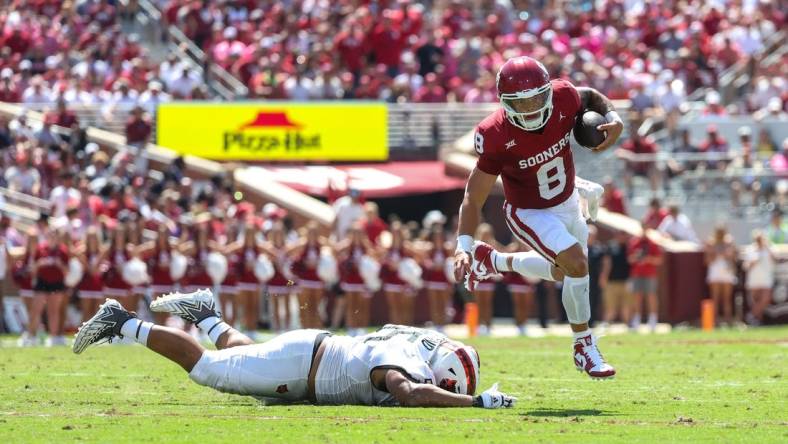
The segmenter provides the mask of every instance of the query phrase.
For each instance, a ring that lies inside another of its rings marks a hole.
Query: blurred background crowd
[[[616,151],[580,166],[581,174],[605,184],[604,208],[632,217],[667,237],[701,246],[708,269],[708,296],[714,300],[724,322],[759,323],[770,300],[778,262],[771,246],[788,243],[788,224],[783,216],[788,200],[788,139],[784,133],[788,100],[785,2],[776,0],[714,1],[577,1],[243,0],[2,0],[0,16],[0,101],[44,112],[43,122],[0,114],[0,201],[23,194],[46,210],[35,225],[22,227],[4,215],[0,235],[5,243],[5,279],[21,287],[29,316],[23,343],[33,344],[42,315],[56,344],[63,333],[69,303],[82,318],[105,296],[124,298],[134,306],[157,290],[215,285],[227,317],[244,329],[314,326],[361,328],[380,322],[428,322],[438,327],[458,318],[465,300],[479,303],[480,333],[488,331],[501,299],[522,333],[529,317],[538,316],[542,324],[562,316],[554,285],[503,276],[470,296],[446,275],[445,260],[453,255],[454,219],[433,211],[421,221],[401,220],[389,210],[382,219],[375,205],[356,190],[331,202],[337,217],[330,237],[310,225],[296,225],[283,208],[249,203],[227,173],[202,181],[189,176],[182,157],[160,170],[149,168],[145,147],[156,140],[156,109],[163,102],[190,100],[371,100],[403,105],[424,103],[480,106],[495,101],[495,71],[507,58],[527,54],[543,62],[552,76],[599,89],[610,98],[626,102],[627,133]],[[656,324],[660,248],[647,238],[616,233],[590,245],[595,321]],[[208,252],[220,253],[250,282],[213,283],[203,266]],[[87,126],[107,127],[125,136],[126,148],[114,152],[89,140]],[[145,261],[152,282],[136,289],[122,279],[123,264],[135,257]],[[268,256],[278,270],[272,282],[253,279],[251,256],[241,257],[246,248]],[[381,289],[370,290],[357,271],[362,255],[380,262]],[[180,279],[169,279],[163,250],[183,253],[194,266]],[[403,281],[395,270],[402,258],[413,258],[422,269],[423,290]],[[322,251],[336,258],[339,282],[327,282],[313,274]],[[84,262],[86,272],[82,282],[67,288],[63,282],[71,257]],[[478,235],[508,250],[521,248],[485,224]],[[715,228],[706,215],[724,201],[722,214],[749,221],[745,226],[731,219]]]

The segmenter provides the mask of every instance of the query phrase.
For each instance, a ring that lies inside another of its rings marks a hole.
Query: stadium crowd
[[[159,0],[166,21],[179,27],[217,63],[247,84],[253,97],[269,98],[314,99],[357,98],[426,102],[476,102],[495,101],[495,71],[505,59],[525,53],[542,61],[554,77],[562,77],[597,88],[613,99],[632,99],[635,112],[647,114],[655,110],[672,114],[695,89],[717,86],[720,73],[735,64],[756,60],[768,37],[785,26],[786,14],[774,1],[744,2],[600,2],[595,8],[591,2],[463,1],[302,1],[288,2]],[[788,92],[782,67],[772,66],[755,75],[752,94],[736,112],[750,112],[767,108],[770,98],[775,98],[784,111]]]
[[[495,102],[495,71],[506,58],[526,54],[541,60],[553,75],[597,88],[613,99],[632,99],[634,121],[655,113],[676,116],[687,95],[696,90],[716,87],[721,72],[735,64],[756,62],[768,36],[785,27],[786,15],[775,1],[706,3],[668,1],[659,3],[606,1],[593,8],[590,2],[409,1],[298,1],[290,2],[157,0],[166,24],[174,24],[207,53],[210,61],[223,67],[249,87],[250,98],[313,99],[379,99],[395,102]],[[0,16],[0,102],[52,103],[61,98],[70,103],[99,104],[109,113],[118,106],[140,105],[152,114],[158,102],[174,99],[204,99],[210,97],[199,75],[173,55],[154,61],[136,34],[122,32],[121,22],[138,12],[134,1],[123,7],[115,1],[26,2],[11,0]],[[721,106],[718,92],[708,92],[706,113],[718,115],[759,112],[763,114],[785,113],[788,99],[784,62],[767,65],[756,63],[747,95],[729,107]]]
[[[330,237],[321,237],[315,225],[295,226],[284,210],[270,204],[259,209],[241,199],[229,177],[219,176],[197,183],[185,175],[183,159],[178,159],[162,172],[151,171],[132,151],[121,151],[111,156],[87,140],[75,117],[64,105],[46,114],[42,126],[31,126],[24,116],[0,123],[0,186],[49,201],[49,210],[34,226],[22,231],[4,217],[1,234],[8,257],[6,275],[16,283],[31,315],[22,343],[32,344],[45,309],[52,344],[62,343],[64,313],[68,304],[76,300],[86,317],[104,297],[121,298],[126,306],[138,306],[143,295],[207,287],[216,288],[227,319],[250,331],[259,327],[261,303],[269,304],[269,327],[281,330],[295,326],[290,300],[297,297],[301,326],[344,326],[354,332],[371,324],[371,294],[375,293],[385,302],[388,321],[412,324],[415,315],[414,296],[421,285],[402,279],[398,264],[405,258],[412,258],[421,270],[431,324],[440,328],[462,310],[463,295],[445,268],[455,249],[451,242],[457,223],[434,211],[420,223],[380,219],[375,205],[355,190],[333,202],[337,218]],[[653,329],[656,322],[656,280],[661,251],[647,237],[629,239],[619,233],[608,243],[598,243],[592,230],[590,257],[595,320],[604,322],[625,321],[637,328],[643,311]],[[536,300],[541,321],[560,314],[546,302],[556,297],[556,286],[511,275],[481,285],[472,296],[479,306],[480,333],[488,332],[492,322],[494,294],[504,287],[511,296],[515,323],[523,334]],[[774,276],[774,262],[768,244],[788,242],[788,226],[776,212],[770,226],[743,257],[754,304],[747,320],[754,324],[760,322]],[[723,227],[707,244],[710,286],[726,321],[731,321],[731,280],[737,258]],[[675,207],[666,210],[656,199],[643,224],[679,240],[699,242],[688,219]],[[146,285],[132,285],[124,280],[124,266],[135,257],[145,262],[149,278]],[[225,256],[229,269],[224,282],[215,282],[206,267],[210,252]],[[623,195],[608,182],[603,205],[624,213]],[[266,255],[277,272],[262,282],[253,270],[259,254]],[[315,273],[325,254],[335,258],[338,282]],[[377,286],[361,274],[360,266],[367,255],[380,265]],[[72,257],[83,263],[84,277],[69,287],[64,285]],[[475,237],[514,252],[522,245],[499,245],[491,226],[483,224]],[[188,271],[174,278],[168,269],[176,253],[188,258]],[[71,129],[66,135],[52,130],[53,123]],[[130,128],[143,116],[140,112],[129,121]],[[749,275],[758,275],[757,286],[751,286]]]

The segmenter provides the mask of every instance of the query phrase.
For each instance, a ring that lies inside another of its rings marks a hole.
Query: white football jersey
[[[381,387],[376,387],[372,384],[371,375],[373,370],[383,368],[397,369],[403,372],[413,381],[419,383],[435,384],[434,375],[428,364],[439,345],[448,340],[446,336],[431,330],[389,324],[375,332],[364,336],[354,338],[341,336],[328,337],[325,341],[326,347],[317,371],[315,388],[317,403],[325,404],[397,405],[396,399]]]

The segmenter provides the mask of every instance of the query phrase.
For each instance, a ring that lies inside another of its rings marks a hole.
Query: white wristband
[[[623,123],[622,119],[620,117],[617,113],[616,111],[608,111],[610,112],[606,113],[605,118],[608,123],[614,122],[618,122]]]
[[[473,247],[474,241],[473,237],[469,235],[459,235],[457,238],[457,251],[461,250],[470,253]]]

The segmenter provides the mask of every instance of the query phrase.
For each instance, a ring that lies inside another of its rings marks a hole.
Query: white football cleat
[[[576,338],[573,345],[574,359],[575,364],[578,371],[584,372],[594,379],[612,379],[616,373],[615,369],[605,361],[601,353],[597,348],[596,339],[591,333],[582,337]]]
[[[578,191],[580,197],[586,200],[587,214],[588,218],[592,221],[596,221],[597,218],[600,200],[604,192],[604,187],[601,185],[591,181],[586,180],[576,176],[575,179],[575,187]]]
[[[122,337],[120,330],[123,324],[130,319],[137,317],[135,313],[129,312],[117,301],[113,299],[107,299],[99,308],[96,314],[90,319],[82,324],[78,331],[73,343],[73,352],[77,354],[82,353],[88,346],[104,342],[111,341],[115,337]]]
[[[181,317],[184,321],[196,324],[208,317],[221,317],[220,313],[217,309],[212,291],[206,288],[190,293],[182,293],[176,292],[160,296],[149,305],[152,312],[164,312]]]

